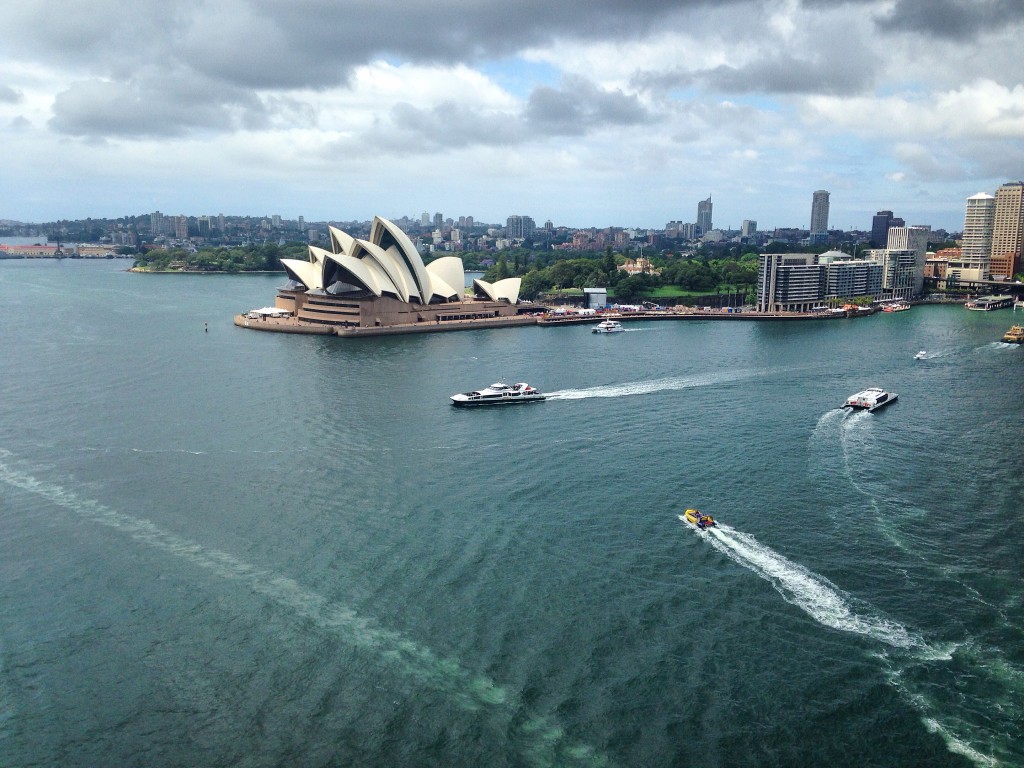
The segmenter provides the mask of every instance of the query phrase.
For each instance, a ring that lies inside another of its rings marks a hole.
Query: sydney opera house
[[[479,321],[480,325],[510,324],[519,314],[518,298],[521,282],[517,277],[492,283],[475,279],[472,298],[466,295],[463,263],[459,257],[441,257],[425,265],[412,241],[396,224],[375,216],[368,239],[357,239],[334,227],[329,228],[330,250],[310,245],[307,260],[282,259],[289,281],[277,292],[274,310],[280,314],[288,313],[291,330],[307,329],[313,332],[334,332],[340,335],[356,334],[358,329],[387,328],[417,330],[434,329],[452,321]]]

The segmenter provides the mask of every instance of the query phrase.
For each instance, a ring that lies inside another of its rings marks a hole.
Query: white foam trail
[[[705,538],[718,550],[738,564],[754,572],[771,583],[787,602],[800,608],[817,621],[825,626],[842,631],[864,635],[897,648],[908,648],[923,645],[920,641],[913,638],[903,626],[879,617],[863,616],[854,612],[840,590],[823,577],[813,573],[758,542],[754,537],[719,524],[705,531]]]
[[[936,733],[942,738],[950,752],[961,755],[977,765],[994,768],[1000,764],[998,760],[983,754],[958,737],[933,718],[923,717],[922,721],[929,732]]]
[[[571,400],[591,398],[606,398],[650,394],[655,392],[686,389],[707,386],[749,378],[755,375],[752,371],[736,371],[683,377],[671,377],[652,380],[586,388],[562,390],[548,393],[548,399],[563,400]]]
[[[68,489],[41,480],[0,460],[0,480],[9,485],[37,495],[87,521],[113,529],[139,542],[176,557],[224,578],[241,582],[255,592],[290,610],[324,630],[334,632],[356,647],[375,653],[408,675],[435,689],[448,693],[461,708],[474,711],[487,707],[514,710],[519,706],[503,688],[490,679],[465,668],[456,661],[435,654],[432,650],[399,632],[379,627],[371,619],[361,616],[354,610],[307,589],[294,580],[247,563],[226,552],[206,547],[160,528],[149,521],[118,512],[94,500],[81,498]],[[533,718],[529,737],[537,742],[526,747],[524,757],[530,762],[546,766],[553,761],[595,765],[606,765],[606,758],[587,745],[568,741],[561,727],[551,718],[541,715]],[[0,458],[10,458],[10,452],[0,448]]]
[[[1005,349],[1016,349],[1021,345],[1000,341],[994,341],[976,348],[976,352],[987,349],[996,349],[1000,350]]]

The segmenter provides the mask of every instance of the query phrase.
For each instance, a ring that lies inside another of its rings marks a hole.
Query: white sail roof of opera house
[[[481,279],[474,279],[474,292],[481,293],[491,300],[496,301],[505,300],[512,304],[516,304],[521,286],[521,278],[516,277],[503,279],[492,284]]]
[[[309,291],[343,292],[349,290],[365,291],[377,297],[387,294],[406,302],[436,303],[460,300],[465,279],[463,264],[459,257],[442,257],[425,266],[412,240],[396,225],[380,217],[374,217],[369,240],[358,239],[334,227],[329,227],[330,250],[309,245],[309,260],[285,259],[280,260],[291,280],[304,286]]]

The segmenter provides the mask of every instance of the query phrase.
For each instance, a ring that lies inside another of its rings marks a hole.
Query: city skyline
[[[1013,55],[1024,24],[1015,0],[984,0],[968,5],[946,0],[871,0],[844,3],[687,0],[671,4],[527,2],[496,8],[487,4],[409,1],[361,6],[317,0],[296,8],[241,0],[215,10],[140,0],[130,15],[105,0],[85,0],[69,15],[53,0],[0,9],[7,34],[0,47],[0,135],[5,145],[0,192],[0,218],[29,222],[83,218],[116,218],[128,211],[275,211],[289,219],[396,217],[429,208],[500,222],[517,210],[570,227],[603,226],[662,228],[667,221],[691,221],[695,204],[714,193],[716,228],[739,229],[745,219],[763,228],[810,227],[807,197],[816,188],[831,191],[829,225],[834,229],[869,229],[877,210],[894,210],[909,223],[956,231],[962,227],[964,200],[1024,174],[1024,61]]]

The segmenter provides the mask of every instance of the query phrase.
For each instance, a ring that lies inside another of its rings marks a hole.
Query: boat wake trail
[[[1020,726],[1005,721],[1014,719],[1017,706],[1013,703],[1024,689],[1024,674],[996,654],[984,653],[979,660],[970,658],[972,648],[958,649],[955,643],[939,648],[928,644],[898,623],[875,615],[870,609],[857,611],[851,605],[851,598],[826,579],[789,560],[747,534],[718,523],[715,527],[695,532],[725,556],[771,583],[787,602],[800,608],[820,624],[833,629],[865,636],[884,644],[874,655],[880,659],[889,682],[919,714],[925,727],[942,738],[951,752],[962,755],[981,768],[1019,764],[1019,739],[1011,736]],[[936,684],[935,680],[947,680],[950,676],[984,681],[998,692],[999,705],[994,711],[976,703],[942,701],[937,693],[951,686]]]
[[[924,647],[924,642],[912,636],[902,625],[877,616],[858,614],[851,607],[849,599],[840,589],[821,576],[813,573],[757,541],[754,537],[719,523],[716,527],[705,530],[705,537],[711,545],[738,564],[752,571],[773,585],[787,602],[800,608],[821,624],[833,629],[863,635],[896,648]]]
[[[751,378],[756,375],[753,371],[741,370],[729,372],[696,375],[685,377],[671,377],[652,380],[586,388],[562,390],[548,393],[548,400],[572,400],[592,398],[608,398],[649,394],[656,392],[687,389],[708,386]]]
[[[297,581],[246,562],[226,552],[208,547],[163,529],[147,520],[119,512],[94,500],[83,498],[65,487],[42,480],[12,465],[10,452],[0,448],[0,482],[37,496],[85,521],[112,529],[139,543],[175,557],[225,579],[235,581],[323,630],[334,634],[353,646],[372,653],[394,668],[425,685],[448,695],[461,708],[472,712],[489,709],[512,721],[524,709],[504,688],[490,679],[462,666],[458,661],[438,655],[428,647],[399,632],[380,627],[371,619],[304,587]],[[606,765],[605,757],[589,746],[571,741],[554,718],[544,715],[530,715],[521,733],[512,734],[527,764]]]

